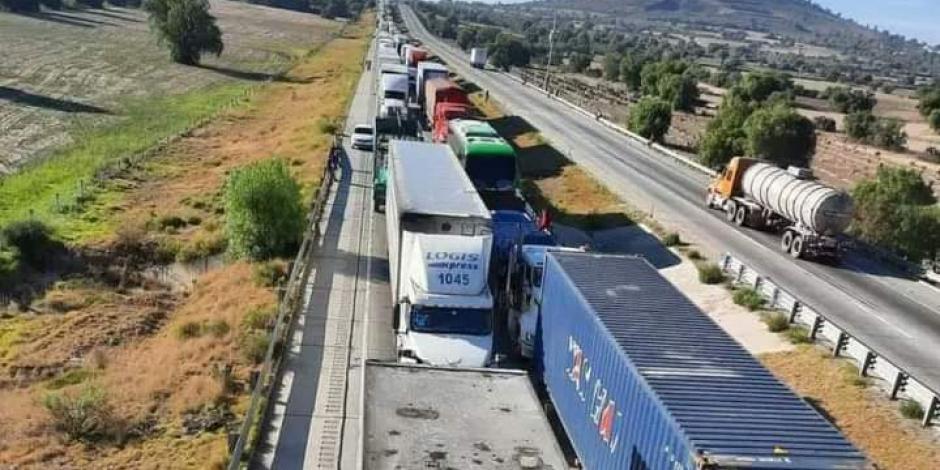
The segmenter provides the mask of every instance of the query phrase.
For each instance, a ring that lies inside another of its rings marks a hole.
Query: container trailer
[[[515,469],[566,470],[568,466],[527,374],[523,371],[502,369],[461,369],[384,363],[367,360],[365,374],[362,447],[359,453],[362,458],[362,468],[372,470],[422,469]]]
[[[652,469],[684,470],[717,469],[870,469],[865,457],[825,418],[793,393],[642,258],[584,253],[547,253],[537,340],[537,376],[542,378],[551,402],[584,468],[593,470]]]
[[[472,67],[481,69],[485,68],[486,63],[488,59],[487,48],[472,48],[470,52],[470,63]]]
[[[463,170],[446,145],[412,141],[392,140],[390,144],[387,181],[386,218],[392,300],[400,360],[455,367],[481,367],[489,364],[493,347],[493,299],[488,283],[493,236],[491,216]]]
[[[447,78],[449,74],[448,68],[441,64],[425,60],[417,63],[417,77],[415,87],[416,102],[423,107],[425,103],[425,84],[430,80],[436,78]]]
[[[853,219],[853,203],[851,197],[847,194],[812,180],[808,170],[791,167],[787,170],[753,159],[738,157],[731,160],[722,173],[707,187],[706,206],[724,210],[729,221],[737,225],[781,232],[781,249],[795,258],[807,257],[816,258],[837,258],[844,249],[844,243],[841,236]]]
[[[442,103],[454,103],[469,106],[470,104],[465,90],[453,81],[446,78],[433,78],[425,82],[424,103],[425,115],[428,123],[433,125],[434,113],[438,105]]]

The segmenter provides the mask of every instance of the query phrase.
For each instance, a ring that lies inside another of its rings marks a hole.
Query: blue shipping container
[[[540,324],[539,369],[553,404],[583,466],[588,470],[684,470],[733,468],[764,469],[869,469],[863,455],[831,424],[772,375],[764,367],[642,258],[584,253],[551,253],[547,259]]]

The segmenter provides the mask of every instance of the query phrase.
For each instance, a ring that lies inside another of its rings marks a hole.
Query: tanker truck
[[[853,213],[853,203],[849,195],[813,180],[809,170],[792,167],[786,170],[758,160],[740,157],[731,160],[724,170],[708,187],[706,201],[707,207],[724,210],[728,221],[737,225],[781,233],[781,249],[795,258],[822,258],[837,259],[844,248],[843,233],[851,221]]]

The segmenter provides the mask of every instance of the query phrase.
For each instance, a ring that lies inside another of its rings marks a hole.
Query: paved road
[[[324,469],[357,468],[363,359],[395,359],[394,338],[392,332],[384,215],[372,212],[372,153],[350,149],[347,138],[340,180],[335,187],[321,225],[324,234],[321,245],[313,253],[314,269],[306,283],[303,308],[293,328],[283,372],[274,394],[276,398],[252,469]],[[347,136],[356,124],[371,122],[374,110],[374,73],[366,70],[360,80],[347,123]]]
[[[711,254],[730,252],[790,291],[934,389],[940,391],[940,294],[933,288],[903,277],[897,273],[859,255],[851,255],[838,267],[791,259],[778,250],[778,240],[773,235],[734,227],[726,223],[721,214],[703,208],[705,177],[665,157],[577,112],[560,102],[499,72],[474,69],[469,66],[466,54],[430,35],[406,5],[402,9],[408,30],[446,61],[452,70],[485,89],[515,115],[522,117],[539,130],[560,150],[584,167],[626,201],[654,214],[656,219],[681,231],[684,237],[703,246]]]

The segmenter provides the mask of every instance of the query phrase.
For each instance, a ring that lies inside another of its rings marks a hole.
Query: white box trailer
[[[362,468],[372,470],[445,468],[464,469],[548,469],[563,470],[569,468],[537,396],[525,371],[500,369],[458,369],[383,363],[371,361],[366,363],[362,450]]]
[[[491,215],[461,166],[446,145],[412,141],[392,140],[390,144],[386,204],[386,219],[391,289],[399,356],[403,360],[445,366],[482,367],[490,362],[493,346],[493,298],[488,284],[489,266],[493,240]]]
[[[472,48],[470,52],[470,63],[472,67],[483,69],[485,66],[488,59],[488,54],[486,48]]]

